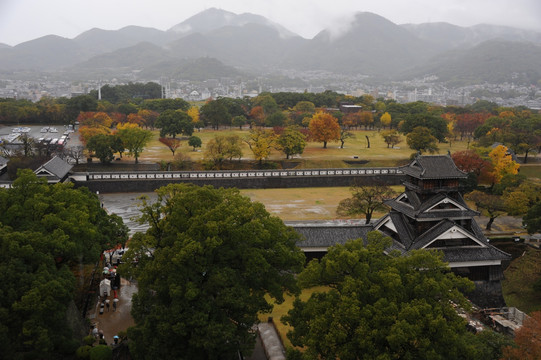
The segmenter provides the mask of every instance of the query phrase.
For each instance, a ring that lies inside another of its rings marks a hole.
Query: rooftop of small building
[[[467,177],[467,173],[460,170],[457,167],[449,154],[445,155],[432,155],[428,156],[422,155],[417,155],[413,161],[408,165],[401,168],[402,171],[407,175],[420,179],[458,179]]]

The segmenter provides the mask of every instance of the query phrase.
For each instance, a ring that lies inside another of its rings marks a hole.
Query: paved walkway
[[[95,306],[89,313],[88,317],[92,324],[96,324],[99,330],[102,330],[107,344],[113,343],[113,337],[118,334],[119,331],[124,331],[130,326],[134,325],[134,321],[130,314],[131,308],[131,302],[133,294],[137,291],[137,286],[121,277],[121,284],[118,295],[119,301],[117,305],[117,310],[113,312],[112,303],[109,311],[105,310],[103,314],[99,315],[99,303],[97,300]],[[112,295],[110,297],[112,301]]]

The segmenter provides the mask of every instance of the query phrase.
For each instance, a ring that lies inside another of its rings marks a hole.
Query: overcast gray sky
[[[72,38],[85,31],[95,27],[110,30],[115,30],[128,25],[137,25],[165,30],[206,9],[215,7],[236,13],[248,12],[264,16],[284,26],[290,30],[306,38],[311,38],[323,29],[343,24],[352,13],[363,11],[375,12],[397,24],[410,23],[438,22],[443,21],[462,26],[469,26],[482,23],[513,26],[541,31],[541,0],[325,0],[151,0],[0,0],[0,43],[13,45],[49,34]]]

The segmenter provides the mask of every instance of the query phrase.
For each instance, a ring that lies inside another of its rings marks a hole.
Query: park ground
[[[313,142],[308,143],[303,154],[289,161],[284,161],[284,155],[275,150],[268,159],[279,164],[289,163],[293,166],[310,168],[327,167],[341,167],[352,166],[352,159],[357,158],[363,162],[353,166],[367,166],[372,167],[401,165],[407,163],[412,152],[403,141],[397,148],[388,148],[377,131],[354,131],[356,137],[346,142],[344,149],[340,149],[338,143],[329,143],[327,149],[323,149],[322,144]],[[334,220],[339,218],[335,211],[339,201],[350,196],[350,189],[346,187],[328,188],[258,189],[240,190],[254,201],[262,202],[268,211],[285,221]],[[525,246],[520,254],[505,271],[504,294],[509,306],[515,306],[528,312],[541,308],[537,293],[532,290],[533,282],[541,276],[541,251]],[[486,236],[511,238],[526,235],[520,217],[501,216],[496,219],[491,232]],[[235,134],[245,138],[247,130],[229,130],[215,131],[205,130],[193,134],[203,139],[203,148],[195,151],[184,142],[180,149],[184,158],[196,162],[203,159],[205,144],[213,137],[217,135]],[[169,149],[159,142],[156,130],[153,139],[141,155],[140,162],[144,164],[154,164],[161,161],[170,162],[175,160]],[[261,320],[266,321],[268,317],[272,316],[284,343],[289,344],[286,337],[287,329],[279,320],[292,306],[293,297],[286,297],[286,301],[280,305],[276,305],[272,313],[261,315]],[[541,182],[541,156],[530,156],[528,164],[521,166],[521,172],[534,181]],[[96,320],[106,329],[106,335],[111,337],[120,330],[118,326],[121,313],[100,315]],[[440,144],[439,154],[445,154],[449,151],[453,152],[468,149],[468,144],[464,141],[456,141],[451,144]],[[253,160],[252,154],[247,145],[243,143],[243,160]],[[134,159],[125,155],[121,161],[115,162],[114,166],[133,164]],[[322,289],[311,289],[301,295],[305,300],[313,292]],[[488,219],[480,216],[477,220],[483,229]],[[128,196],[135,203],[137,194],[117,195],[121,197]],[[132,323],[126,318],[123,329]],[[404,188],[396,185],[395,191],[399,192]],[[374,218],[379,218],[384,213],[374,214]],[[130,294],[130,284],[125,293]]]

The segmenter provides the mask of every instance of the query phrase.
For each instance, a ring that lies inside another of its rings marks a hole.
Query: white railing
[[[193,180],[200,179],[214,179],[218,180],[226,178],[266,178],[313,177],[369,176],[380,175],[401,175],[402,171],[396,167],[391,168],[369,168],[347,169],[317,169],[295,170],[273,170],[257,171],[249,170],[233,171],[229,170],[225,171],[189,171],[167,172],[123,172],[109,173],[105,172],[99,173],[87,173],[86,177],[88,181],[93,180],[120,180],[124,179],[131,180],[158,179],[171,179],[188,178]]]

